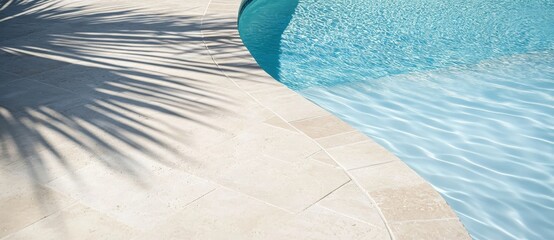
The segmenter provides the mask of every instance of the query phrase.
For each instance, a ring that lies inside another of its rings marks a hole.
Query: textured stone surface
[[[90,208],[85,207],[80,204],[76,204],[47,217],[8,237],[5,239],[42,239],[47,240],[70,239],[88,239],[92,240],[99,239],[128,239],[141,233],[113,219]]]
[[[271,225],[278,219],[288,215],[287,212],[278,208],[248,196],[234,191],[223,189],[218,189],[191,204],[181,211],[177,212],[174,216],[166,221],[162,222],[156,226],[144,236],[136,239],[244,239],[250,239],[256,234],[255,229],[262,225]]]
[[[376,143],[372,141],[366,141],[362,142],[346,145],[340,146],[328,149],[328,153],[340,164],[347,169],[351,169],[363,167],[371,165],[380,164],[392,161],[398,161],[398,158],[381,146]]]
[[[312,138],[317,138],[326,137],[342,133],[349,132],[354,130],[348,125],[336,117],[331,115],[313,118],[292,122],[291,124],[297,128],[302,131],[307,135]]]
[[[471,239],[467,232],[464,229],[459,220],[455,219],[440,219],[442,220],[426,221],[413,221],[397,223],[393,223],[391,228],[392,228],[395,234],[396,239],[402,240],[423,239],[442,239],[447,240],[451,239],[455,240],[460,239]]]
[[[237,30],[237,16],[240,0],[192,0],[182,1],[124,0],[118,1],[96,0],[84,1],[49,0],[45,1],[6,1],[0,12],[0,187],[0,238],[15,239],[369,239],[410,239],[463,239],[469,236],[439,194],[392,154],[326,111],[274,80],[261,69],[243,45]]]
[[[349,182],[319,202],[318,204],[324,207],[366,223],[368,223],[381,229],[386,230],[382,217],[380,215],[379,210],[375,204],[371,202],[367,195],[356,186],[353,182]]]

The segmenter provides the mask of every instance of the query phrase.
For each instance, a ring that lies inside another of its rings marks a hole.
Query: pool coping
[[[242,0],[211,0],[202,18],[202,23],[224,19],[234,22],[235,28],[222,30],[202,24],[202,34],[204,43],[213,61],[225,76],[229,79],[241,90],[262,106],[278,116],[286,125],[285,127],[293,129],[303,134],[319,146],[347,175],[358,188],[377,209],[391,239],[471,239],[467,231],[451,208],[437,191],[425,180],[389,151],[322,108],[275,80],[261,69],[243,44],[238,31],[238,16],[244,5]]]

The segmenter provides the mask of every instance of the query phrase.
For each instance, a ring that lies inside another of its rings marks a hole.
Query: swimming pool
[[[351,0],[345,1],[323,0],[251,0],[240,15],[239,30],[243,41],[261,67],[272,76],[317,104],[332,112],[392,151],[427,180],[441,193],[456,212],[474,239],[554,239],[554,0]]]

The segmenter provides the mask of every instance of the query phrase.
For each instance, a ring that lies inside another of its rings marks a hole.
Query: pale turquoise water
[[[244,42],[262,68],[278,80],[340,117],[388,148],[431,183],[447,199],[474,239],[554,239],[554,1],[548,0],[319,0],[252,0],[240,16],[239,29]]]

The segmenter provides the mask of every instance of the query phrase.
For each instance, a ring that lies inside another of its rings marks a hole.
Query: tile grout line
[[[387,230],[374,224],[358,218],[353,216],[348,215],[337,211],[321,205],[322,204],[318,204],[317,203],[318,207],[320,207],[333,212],[339,215],[355,220],[375,227],[381,230],[385,231]]]
[[[302,212],[306,211],[308,209],[313,206],[317,204],[324,199],[338,190],[344,186],[352,181],[352,179],[348,179],[348,180],[340,185],[336,188],[331,191],[323,196],[319,199],[302,210],[300,211]]]
[[[192,200],[192,201],[188,203],[183,206],[183,209],[187,208],[188,206],[194,203],[208,195],[213,192],[217,190],[219,188],[215,187],[213,189]]]
[[[395,221],[392,223],[401,223],[399,224],[408,223],[427,222],[433,222],[444,221],[455,220],[459,220],[455,217],[448,217],[450,218],[445,218],[427,219],[421,219],[411,220]]]
[[[329,155],[330,155],[318,142],[311,138],[289,123],[281,116],[263,104],[254,97],[248,92],[242,88],[230,77],[226,73],[219,65],[214,57],[211,53],[207,43],[206,42],[203,33],[203,29],[202,31],[204,19],[209,8],[209,6],[212,0],[210,0],[204,14],[201,19],[200,30],[202,36],[202,40],[208,53],[212,59],[214,63],[225,76],[232,82],[233,82],[236,87],[240,89],[249,96],[255,101],[262,106],[266,108],[280,118],[286,122],[293,128],[300,132],[313,141],[324,151]],[[367,191],[363,190],[360,183],[354,179],[352,175],[347,171],[345,167],[336,161],[336,159],[330,156],[344,171],[349,177],[358,187],[375,206],[379,213],[381,219],[385,225],[390,239],[394,240],[395,238],[393,232],[385,218],[381,210],[378,206],[375,200],[371,197]]]
[[[325,115],[321,115],[303,118],[302,119],[294,120],[287,122],[290,124],[307,121],[313,120],[319,118],[327,117],[330,116],[334,116],[332,113],[328,112],[327,111]],[[319,137],[322,138],[323,138],[332,136],[351,132],[355,132],[355,130],[351,130],[351,131],[337,133],[335,134],[323,137]],[[295,92],[294,95],[304,97],[298,93]],[[304,98],[306,100],[312,103],[313,103],[313,102],[308,99]],[[314,103],[315,105],[317,105],[319,108],[323,109],[322,107]],[[325,108],[324,110],[326,111]]]
[[[272,124],[268,123],[264,121],[263,124],[269,125],[269,126],[274,128],[283,129],[299,135],[300,133],[297,132],[290,129],[283,128]]]
[[[329,150],[336,149],[334,148],[346,147],[362,143],[370,142],[374,142],[370,139],[366,139],[366,140],[359,141],[351,143],[344,144],[336,146],[328,147]],[[335,136],[337,135],[332,135]]]
[[[394,162],[395,162],[395,160],[392,160],[388,161],[379,163],[371,164],[358,167],[350,168],[346,170],[348,171],[354,171],[366,168],[382,165],[388,164]]]
[[[73,202],[67,206],[57,210],[35,221],[26,225],[18,230],[7,235],[1,238],[0,239],[1,240],[8,239],[15,234],[16,234],[40,222],[41,222],[49,217],[62,212],[65,210],[78,204],[81,204],[79,200],[73,198],[69,198],[73,200]]]
[[[203,179],[220,187],[230,191],[238,193],[247,197],[263,203],[276,208],[290,214],[294,214],[296,213],[292,211],[276,205],[263,200],[246,193],[236,190],[211,180],[206,179],[202,178]]]

